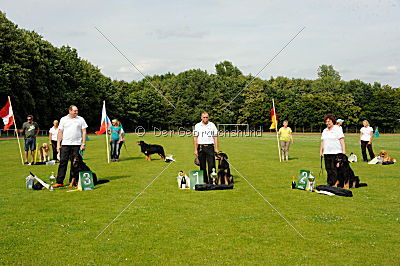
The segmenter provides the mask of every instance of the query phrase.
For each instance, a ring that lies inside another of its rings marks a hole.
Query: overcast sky
[[[305,25],[304,31],[260,74],[261,78],[267,79],[272,76],[281,76],[314,79],[319,65],[331,64],[341,73],[343,80],[360,79],[366,82],[376,81],[400,88],[400,0],[314,0],[292,1],[281,0],[241,1],[212,1],[208,0],[188,1],[129,1],[79,0],[60,1],[48,0],[27,1],[1,0],[1,10],[6,13],[7,17],[22,28],[36,31],[56,46],[68,45],[77,49],[81,57],[100,67],[104,74],[114,79],[139,80],[142,76],[95,30],[96,26],[144,73],[150,75],[170,72],[177,73],[190,69],[202,69],[214,73],[214,64],[227,59],[241,69],[244,74],[256,73]]]

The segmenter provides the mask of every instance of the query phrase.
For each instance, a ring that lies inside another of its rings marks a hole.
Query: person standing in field
[[[343,129],[342,126],[344,122],[344,120],[342,119],[337,119],[336,125],[342,130],[343,133]]]
[[[204,183],[212,183],[211,175],[212,169],[216,167],[215,160],[215,153],[219,153],[218,142],[218,131],[214,123],[209,121],[209,114],[206,112],[202,112],[201,117],[202,121],[196,124],[193,132],[194,138],[194,154],[198,157],[200,164],[200,170],[203,170],[204,174]]]
[[[329,114],[323,117],[327,127],[323,130],[321,138],[320,151],[320,156],[324,158],[325,163],[325,167],[327,174],[327,184],[331,186],[337,186],[337,168],[335,162],[336,156],[339,154],[346,154],[346,151],[344,139],[344,135],[341,129],[336,125],[336,118],[333,114]]]
[[[57,139],[59,128],[59,122],[58,120],[54,120],[53,122],[53,126],[49,131],[49,144],[52,146],[53,160],[56,160],[56,162],[59,162],[59,160],[57,157],[58,152],[57,151]]]
[[[25,164],[34,164],[35,159],[36,143],[36,138],[39,133],[40,129],[37,123],[33,121],[33,116],[28,114],[27,118],[27,122],[23,122],[22,129],[18,132],[23,132],[24,136]],[[28,163],[28,154],[30,150],[31,156],[31,163]]]
[[[374,132],[372,127],[370,126],[368,121],[364,119],[363,123],[363,127],[360,130],[360,138],[359,143],[361,147],[363,159],[364,163],[368,161],[368,158],[366,152],[367,147],[368,151],[371,160],[376,157],[375,156],[372,146],[372,140]]]
[[[114,162],[119,161],[119,155],[121,139],[121,137],[123,141],[123,132],[122,127],[117,119],[113,119],[112,121],[112,125],[109,129],[108,132],[110,135],[111,156],[111,161]]]
[[[286,120],[284,121],[283,122],[283,127],[281,127],[278,132],[278,133],[280,136],[280,142],[282,158],[283,161],[288,161],[289,151],[290,143],[294,144],[293,136],[292,135],[292,131],[290,127],[288,127],[288,121]]]
[[[88,127],[83,117],[78,116],[78,108],[74,105],[69,106],[69,114],[61,118],[59,128],[57,139],[57,152],[60,152],[60,163],[58,168],[58,172],[56,180],[57,184],[52,187],[64,187],[63,183],[65,178],[66,173],[68,164],[68,160],[71,160],[70,179],[75,178],[76,181],[79,180],[79,173],[72,166],[72,162],[73,156],[79,154],[79,151],[85,149],[86,141],[86,128]]]
[[[121,123],[119,121],[121,128],[121,133],[119,137],[118,153],[118,160],[121,153],[121,149],[124,144],[125,138],[124,140],[125,132]]]

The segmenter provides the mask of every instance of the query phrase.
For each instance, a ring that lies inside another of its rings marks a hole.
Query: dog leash
[[[123,144],[128,155],[128,156],[132,157],[131,156],[128,151],[127,147],[125,143],[125,142],[124,140]]]
[[[84,159],[84,150],[81,150],[80,148],[79,153],[81,156],[83,161]]]
[[[319,180],[321,177],[322,174],[323,176],[323,164],[322,166],[323,157],[320,156],[320,167],[319,176]]]

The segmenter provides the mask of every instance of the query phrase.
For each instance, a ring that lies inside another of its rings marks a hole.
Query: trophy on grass
[[[210,180],[213,185],[216,185],[218,181],[218,175],[215,171],[215,168],[212,168],[212,173],[210,174],[211,180]]]
[[[315,184],[315,177],[310,173],[307,178],[308,179],[307,188],[306,186],[306,191],[308,191],[313,192]]]

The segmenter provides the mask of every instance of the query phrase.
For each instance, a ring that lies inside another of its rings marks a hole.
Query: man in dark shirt
[[[25,152],[25,164],[28,164],[28,152],[30,149],[31,153],[31,164],[34,164],[36,145],[36,137],[38,134],[40,129],[37,123],[33,121],[33,116],[28,114],[27,118],[27,122],[23,122],[22,130],[19,132],[23,132],[24,136],[25,144],[24,148]]]

